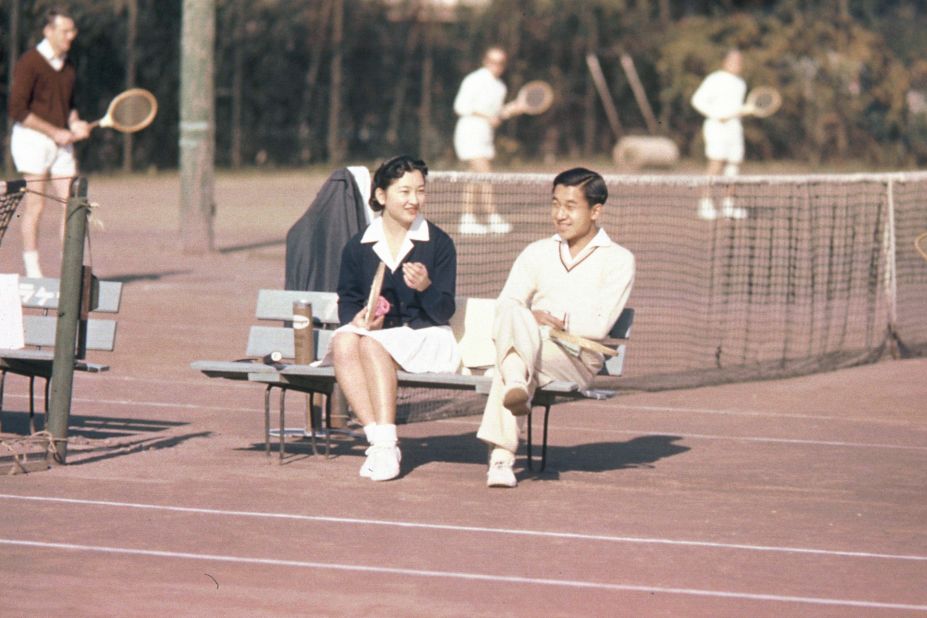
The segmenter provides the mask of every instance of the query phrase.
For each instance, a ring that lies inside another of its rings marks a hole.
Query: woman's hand
[[[365,320],[366,308],[363,308],[356,314],[351,323],[354,327],[370,330],[378,330],[382,328],[385,317],[385,315],[380,315],[382,316],[372,318],[369,323]]]
[[[420,292],[426,290],[432,283],[429,277],[427,269],[424,264],[417,262],[407,262],[402,265],[404,280],[407,286]]]

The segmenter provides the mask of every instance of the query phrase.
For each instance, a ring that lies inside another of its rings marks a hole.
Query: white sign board
[[[19,291],[19,274],[0,274],[0,348],[11,349],[20,349],[24,347],[24,335],[22,309]]]

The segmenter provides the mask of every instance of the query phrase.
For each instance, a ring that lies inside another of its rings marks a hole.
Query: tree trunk
[[[245,34],[245,0],[235,0],[233,7],[233,60],[230,111],[230,161],[232,169],[240,169],[242,162],[242,117],[244,56]]]
[[[595,151],[598,132],[596,112],[596,97],[595,86],[592,80],[584,57],[575,64],[585,77],[585,89],[583,101],[583,142],[582,151],[584,155],[589,156]],[[598,41],[598,34],[597,25],[593,13],[593,8],[585,3],[582,8],[582,19],[585,25],[586,37],[585,53],[576,45],[576,51],[581,55],[597,53]]]
[[[343,27],[344,5],[343,0],[333,0],[332,33],[331,86],[328,120],[328,150],[330,164],[340,164],[344,158],[344,145],[340,135],[340,117],[343,81],[342,76],[343,52]]]
[[[13,78],[13,69],[18,58],[19,50],[20,0],[10,0],[9,21],[8,54],[7,52],[8,64],[7,91],[8,95],[12,92]],[[15,172],[10,151],[10,138],[13,121],[7,116],[3,141],[4,147],[4,168],[6,177],[11,177]]]
[[[430,14],[423,10],[423,19],[427,20],[424,24],[425,31],[424,42],[424,55],[422,69],[422,81],[419,114],[419,124],[420,128],[419,141],[419,156],[427,160],[430,149],[431,135],[432,99],[431,94],[432,90],[434,55],[433,51],[434,43],[434,24]]]
[[[127,27],[126,50],[126,90],[136,86],[136,74],[137,56],[136,51],[138,16],[138,5],[137,0],[126,0],[126,15]],[[133,135],[126,132],[123,136],[123,143],[122,170],[127,173],[133,171]]]
[[[326,26],[330,20],[333,7],[333,0],[326,0],[320,5],[317,23],[318,27],[314,29],[317,35],[311,38],[312,42],[309,67],[306,73],[299,114],[298,127],[299,161],[304,164],[309,163],[312,159],[313,151],[312,136],[313,138],[312,122],[318,115],[313,112],[312,104],[313,100],[324,50]],[[310,19],[309,32],[313,31],[313,25]]]
[[[215,0],[183,0],[180,111],[180,160],[181,166],[180,231],[184,253],[202,254],[213,250],[214,188],[215,107],[214,94]]]
[[[419,27],[418,22],[413,22],[405,39],[405,43],[392,105],[389,115],[386,137],[387,142],[391,147],[396,147],[399,141],[399,131],[402,121],[402,115],[405,105],[405,96],[408,89],[411,75],[410,69],[419,37]]]

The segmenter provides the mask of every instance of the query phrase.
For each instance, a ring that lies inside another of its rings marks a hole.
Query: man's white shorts
[[[24,126],[16,122],[13,127],[11,138],[11,153],[18,173],[31,175],[74,176],[77,171],[77,167],[72,145],[59,146],[49,137],[43,133]]]
[[[743,128],[740,120],[734,119],[723,122],[709,118],[703,125],[703,135],[705,143],[705,153],[708,160],[723,161],[734,163],[742,163],[744,156],[744,145]]]

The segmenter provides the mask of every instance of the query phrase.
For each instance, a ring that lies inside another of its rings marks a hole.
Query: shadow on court
[[[682,437],[669,435],[647,435],[620,442],[595,442],[570,446],[548,446],[547,469],[539,476],[545,480],[559,479],[559,472],[606,472],[626,469],[653,468],[658,461],[689,451],[689,447],[676,444]],[[485,465],[487,461],[487,447],[471,432],[423,437],[400,437],[402,453],[402,477],[411,473],[417,468],[432,463],[445,463]],[[325,439],[317,437],[316,444],[318,455],[313,455],[310,438],[288,441],[283,466],[314,457],[324,457]],[[357,457],[359,466],[367,445],[362,438],[339,436],[332,439],[330,456],[334,458]],[[271,456],[276,463],[279,456],[277,438],[271,438]],[[515,470],[525,467],[525,448],[521,446]],[[248,451],[265,451],[264,443],[254,443]],[[540,458],[541,445],[536,443],[533,453],[536,459]]]
[[[161,450],[178,446],[193,438],[208,437],[214,434],[210,431],[200,431],[178,435],[171,432],[177,428],[190,425],[185,422],[135,418],[72,415],[69,420],[69,452],[68,466],[77,466],[130,455],[146,451]],[[29,416],[27,412],[3,411],[3,431],[15,435],[29,435]],[[45,418],[43,414],[36,414],[35,421],[36,431],[45,431]]]
[[[112,276],[107,276],[104,278],[108,281],[120,282],[125,284],[142,281],[150,282],[159,281],[164,278],[173,276],[190,274],[193,271],[189,270],[171,270],[159,272],[145,273],[134,273]]]

